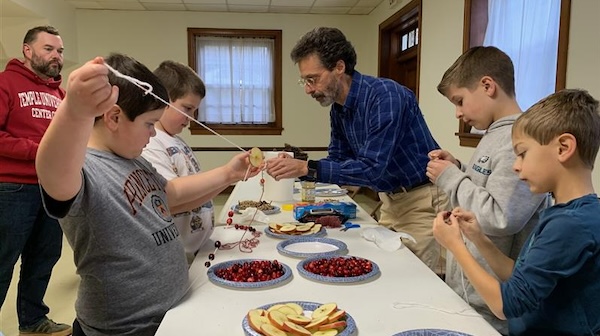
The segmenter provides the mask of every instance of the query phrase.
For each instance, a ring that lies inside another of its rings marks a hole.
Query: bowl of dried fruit
[[[377,264],[367,259],[354,256],[341,256],[320,256],[308,258],[303,260],[297,264],[297,269],[300,274],[306,278],[320,282],[333,283],[352,283],[361,282],[369,280],[373,280],[380,274],[380,270]]]
[[[256,259],[239,259],[224,262],[213,265],[207,271],[208,278],[214,284],[230,288],[241,289],[250,289],[274,287],[285,283],[292,278],[292,271],[289,266],[276,260]]]

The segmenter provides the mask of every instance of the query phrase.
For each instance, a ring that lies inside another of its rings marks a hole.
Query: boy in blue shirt
[[[600,124],[599,103],[584,90],[563,90],[547,97],[534,105],[514,123],[512,137],[513,148],[517,157],[513,167],[521,179],[528,183],[532,192],[539,193],[552,192],[557,204],[541,212],[539,222],[525,244],[516,262],[505,255],[483,234],[473,213],[457,208],[450,213],[439,213],[434,222],[434,237],[452,253],[477,291],[497,317],[508,320],[510,335],[554,334],[567,335],[597,335],[600,331],[600,232],[600,204],[592,183],[592,170],[600,145]],[[461,232],[478,248],[500,281],[484,270],[467,250],[461,236]]]

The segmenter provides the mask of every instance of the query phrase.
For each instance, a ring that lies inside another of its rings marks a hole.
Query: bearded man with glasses
[[[283,154],[278,158],[269,161],[267,172],[276,179],[299,177],[303,179],[336,184],[368,187],[378,192],[382,203],[379,224],[394,230],[410,233],[418,243],[406,242],[407,246],[429,267],[439,274],[443,274],[445,263],[442,250],[432,235],[432,222],[438,212],[445,209],[448,203],[446,195],[428,180],[426,173],[429,152],[439,147],[429,130],[413,92],[393,80],[363,75],[355,69],[357,56],[353,46],[341,31],[335,28],[319,27],[305,34],[297,43],[291,53],[292,60],[298,65],[301,77],[299,83],[309,95],[323,106],[331,106],[330,114],[331,134],[327,157],[317,161],[296,160]]]

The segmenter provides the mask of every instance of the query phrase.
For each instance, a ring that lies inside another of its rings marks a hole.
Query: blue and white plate
[[[417,329],[411,330],[401,332],[393,335],[394,336],[472,336],[472,335],[460,332],[450,330],[440,329]]]
[[[279,213],[281,210],[279,206],[273,205],[273,209],[269,210],[260,210],[266,215],[270,215]],[[236,204],[231,207],[231,208],[234,212],[240,214],[239,204]]]
[[[278,233],[271,231],[271,230],[268,225],[264,231],[266,235],[273,238],[284,239],[288,239],[300,237],[323,237],[327,235],[327,231],[326,231],[325,227],[321,227],[321,228],[318,232],[310,234],[295,235],[293,234],[286,234]]]
[[[209,280],[215,284],[230,288],[241,289],[247,289],[266,288],[276,286],[285,282],[292,277],[292,269],[287,265],[278,261],[284,267],[284,274],[280,277],[274,280],[251,282],[239,282],[226,280],[216,275],[215,272],[220,269],[229,267],[235,264],[243,264],[241,263],[262,260],[266,260],[264,259],[238,259],[219,263],[212,266],[208,269],[207,273]]]
[[[306,316],[310,316],[315,309],[322,305],[321,303],[310,302],[300,301],[288,301],[284,302],[281,302],[264,305],[256,308],[257,309],[267,309],[276,304],[284,304],[290,302],[298,304],[304,309]],[[356,335],[356,324],[354,320],[347,311],[346,314],[346,322],[347,324],[344,330],[337,334],[337,336],[349,336]],[[246,314],[242,322],[242,326],[246,336],[260,336],[262,335],[255,331],[250,327]]]
[[[339,255],[347,253],[347,245],[340,240],[328,238],[312,237],[299,236],[282,241],[277,246],[277,250],[282,254],[288,256],[300,258],[306,258],[316,256],[320,256]]]
[[[371,272],[359,276],[347,277],[343,277],[325,276],[319,275],[308,271],[303,267],[309,263],[321,259],[328,259],[341,257],[346,258],[353,258],[366,259],[362,258],[353,256],[344,256],[334,255],[332,256],[327,256],[325,257],[319,256],[308,258],[303,260],[297,264],[297,269],[300,274],[305,277],[309,279],[321,282],[332,283],[351,283],[360,282],[372,279],[380,274],[380,270],[378,266],[375,262],[368,260],[372,263],[372,268]]]
[[[349,191],[346,189],[332,188],[326,188],[322,189],[316,189],[315,194],[316,196],[321,197],[337,197],[346,195]]]

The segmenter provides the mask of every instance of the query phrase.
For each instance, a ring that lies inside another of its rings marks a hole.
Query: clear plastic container
[[[301,190],[301,201],[304,202],[313,203],[315,202],[316,192],[316,182],[312,181],[302,181],[301,184],[302,189]]]

